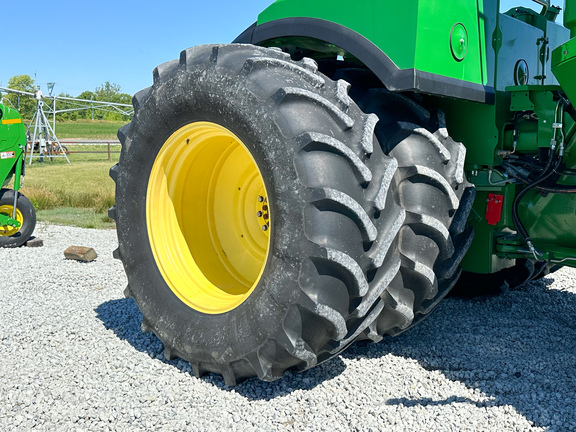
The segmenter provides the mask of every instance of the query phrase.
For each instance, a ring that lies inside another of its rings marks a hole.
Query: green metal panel
[[[576,105],[576,37],[554,50],[552,54],[552,71],[561,84],[564,91],[573,104]]]
[[[487,171],[473,172],[470,180],[476,185],[477,195],[469,221],[475,231],[475,239],[461,264],[463,269],[470,272],[486,274],[495,272],[514,265],[515,261],[496,256],[496,244],[498,237],[514,229],[511,217],[512,206],[515,194],[515,186],[510,184],[499,186],[490,185]],[[501,221],[494,225],[489,225],[485,218],[489,193],[503,195],[504,198]],[[494,184],[504,179],[493,171],[490,179]]]
[[[470,220],[476,231],[475,239],[462,264],[465,270],[481,273],[490,273],[514,265],[516,258],[531,257],[522,239],[514,235],[515,229],[511,218],[514,198],[521,189],[522,185],[494,184],[505,179],[494,170],[502,163],[504,154],[513,150],[513,130],[519,131],[515,151],[525,154],[537,154],[541,148],[549,148],[553,132],[555,102],[552,96],[559,90],[558,81],[574,103],[576,96],[576,45],[573,41],[565,43],[569,36],[567,29],[526,8],[499,15],[498,0],[465,0],[451,3],[428,0],[408,0],[401,2],[365,0],[352,3],[342,0],[278,0],[259,16],[258,25],[268,25],[285,18],[311,18],[335,23],[354,31],[373,43],[402,70],[414,70],[496,88],[495,104],[471,102],[475,99],[444,97],[448,94],[427,89],[427,104],[444,110],[450,135],[467,147],[466,169],[470,180],[476,185],[478,193]],[[576,199],[574,195],[554,194],[547,195],[532,191],[522,200],[520,215],[535,245],[551,259],[559,260],[576,256]],[[502,219],[495,227],[486,222],[486,201],[489,193],[502,194],[504,198]],[[567,27],[574,27],[576,0],[568,0],[565,14]],[[568,167],[576,168],[576,151],[573,138],[564,161]],[[526,81],[518,78],[519,63],[526,66]],[[547,52],[559,46],[551,62]],[[568,178],[560,178],[560,184],[572,184]],[[518,122],[514,121],[516,111],[521,113]],[[564,131],[573,123],[567,118]],[[329,53],[333,47],[326,44]]]
[[[520,216],[536,247],[542,251],[550,250],[556,247],[572,249],[572,256],[576,258],[576,194],[543,194],[531,190],[522,201],[520,207]],[[563,162],[568,167],[576,167],[576,135],[567,144]],[[576,186],[576,178],[572,176],[561,176],[558,180],[559,184]],[[574,123],[570,117],[566,115],[565,122],[567,127],[572,127]]]
[[[17,161],[22,161],[22,157],[26,142],[25,127],[19,114],[17,111],[4,105],[0,104],[0,111],[1,115],[0,122],[0,181],[5,185],[10,179],[15,170]],[[17,180],[19,185],[19,177]]]
[[[496,105],[489,105],[468,101],[439,98],[433,102],[445,112],[447,124],[452,137],[465,144],[467,151],[466,161],[468,170],[478,169],[481,165],[493,166],[495,162],[495,155],[499,145],[499,128],[496,119],[504,116],[497,116],[497,111],[504,105],[498,101],[503,96],[496,93]]]
[[[536,131],[535,137],[531,143],[517,149],[529,153],[536,153],[539,148],[549,148],[553,133],[554,114],[556,107],[556,103],[554,100],[554,93],[561,90],[561,86],[540,86],[532,85],[530,86],[520,86],[508,87],[507,90],[511,95],[511,103],[510,107],[512,111],[534,111],[537,116],[537,120],[535,121]],[[523,142],[528,142],[527,137]],[[529,135],[525,132],[524,135]]]
[[[546,59],[546,68],[547,84],[560,84],[552,69],[554,63],[552,53],[562,45],[564,45],[570,37],[570,33],[568,29],[552,22],[548,22],[548,25],[546,35],[550,40],[549,49]],[[572,51],[573,55],[574,51]]]
[[[470,220],[476,231],[474,242],[462,265],[465,270],[480,273],[491,273],[511,265],[514,258],[532,258],[532,255],[522,240],[514,235],[515,229],[512,219],[512,202],[522,187],[513,185],[497,185],[505,179],[495,171],[489,180],[489,167],[468,163],[468,168],[471,172],[470,181],[476,185],[477,193],[473,214]],[[497,93],[496,115],[500,140],[497,147],[481,146],[478,141],[467,140],[468,153],[472,152],[472,160],[494,156],[494,166],[499,165],[501,159],[496,150],[513,150],[512,137],[513,126],[511,112],[522,112],[517,124],[519,134],[515,152],[522,154],[535,154],[550,147],[553,134],[557,103],[554,99],[554,92],[560,90],[559,86],[531,86],[508,87],[506,93]],[[576,195],[558,194],[545,194],[532,190],[520,203],[520,217],[536,248],[552,260],[562,260],[568,257],[576,257],[576,230]],[[494,226],[488,225],[485,216],[488,192],[505,196],[501,222]],[[567,167],[576,167],[576,139],[568,134],[569,140],[565,153],[564,162]],[[573,130],[574,123],[571,117],[565,114],[563,131]],[[559,178],[559,184],[574,185],[574,177],[564,176]],[[470,112],[471,102],[459,102],[461,111]],[[449,112],[452,118],[464,120],[455,109]],[[478,117],[481,111],[474,111],[482,124],[490,124],[487,118]],[[568,265],[576,264],[572,259],[562,263]],[[504,109],[506,99],[510,109]]]
[[[417,5],[417,36],[414,67],[419,70],[480,84],[487,84],[482,65],[486,62],[482,60],[480,30],[478,24],[478,1],[465,1],[451,2],[449,7],[443,2],[419,1]],[[453,55],[451,44],[458,45],[463,39],[467,53],[462,61]],[[465,33],[456,33],[461,28],[465,28]],[[384,51],[387,47],[381,47]]]
[[[401,69],[417,69],[421,71],[470,82],[476,84],[487,84],[483,29],[479,29],[478,2],[482,5],[483,0],[464,0],[452,3],[448,6],[443,2],[419,0],[409,0],[402,2],[385,2],[377,0],[362,0],[352,3],[345,0],[278,0],[259,15],[258,25],[284,18],[315,18],[330,21],[344,26],[355,31],[375,44]],[[462,61],[453,54],[453,44],[459,44],[462,38],[466,47],[466,54]],[[456,35],[451,36],[454,26],[460,24],[464,27],[466,35],[455,40]]]

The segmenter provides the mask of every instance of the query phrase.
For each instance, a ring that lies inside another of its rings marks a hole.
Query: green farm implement
[[[26,149],[26,129],[20,116],[16,110],[0,104],[0,176],[3,180],[3,184],[0,190],[0,247],[17,247],[23,245],[30,237],[34,230],[36,222],[35,209],[28,199],[19,191],[23,174],[25,147]],[[12,179],[14,179],[14,190],[6,188]]]
[[[153,85],[134,95],[135,118],[118,132],[123,146],[120,161],[109,173],[116,183],[116,203],[109,213],[117,222],[119,246],[115,254],[123,262],[129,282],[125,295],[134,298],[143,314],[142,330],[154,332],[164,343],[166,358],[180,357],[190,362],[195,374],[218,373],[229,386],[253,376],[268,381],[280,378],[286,369],[305,370],[340,353],[355,340],[379,341],[385,336],[399,334],[422,320],[455,285],[460,293],[473,293],[479,285],[498,291],[543,276],[563,266],[576,267],[576,0],[566,0],[563,25],[556,22],[561,9],[539,0],[535,10],[521,6],[500,14],[498,0],[409,1],[278,0],[259,15],[258,20],[229,45],[202,45],[182,51],[178,59],[160,65],[153,71]]]

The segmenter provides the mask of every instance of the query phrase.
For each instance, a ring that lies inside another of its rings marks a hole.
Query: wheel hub
[[[0,236],[12,236],[19,232],[24,218],[20,210],[16,209],[15,219],[12,219],[14,206],[8,205],[2,205],[0,208],[0,216],[6,217],[6,223],[2,223],[2,221],[0,218]]]
[[[261,191],[258,195],[257,199],[256,212],[256,216],[258,220],[258,224],[262,227],[261,228],[266,234],[268,237],[268,231],[270,227],[270,223],[268,202],[267,198],[265,194],[265,191]]]

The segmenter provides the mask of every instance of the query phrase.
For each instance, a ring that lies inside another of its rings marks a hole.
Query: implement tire
[[[31,236],[34,231],[36,223],[36,214],[33,204],[21,193],[19,193],[16,207],[16,219],[21,223],[21,227],[0,226],[0,247],[18,247],[23,245]],[[7,215],[11,217],[13,213],[14,197],[15,190],[9,189],[0,189],[0,213]]]
[[[122,149],[119,163],[109,173],[116,182],[116,204],[108,213],[117,223],[119,246],[114,255],[122,260],[129,283],[124,295],[134,298],[143,315],[142,330],[154,332],[164,344],[166,358],[180,357],[190,362],[196,377],[210,372],[222,375],[229,386],[255,375],[268,382],[279,378],[288,369],[305,370],[338,354],[377,320],[391,298],[386,292],[402,266],[397,237],[407,214],[396,201],[395,177],[398,164],[394,158],[385,155],[374,136],[377,116],[364,114],[348,95],[348,82],[333,81],[318,72],[316,63],[308,58],[296,62],[280,50],[237,44],[200,46],[183,51],[178,59],[155,68],[153,85],[133,97],[135,113],[132,122],[118,131]],[[388,316],[389,327],[405,326],[404,314]]]

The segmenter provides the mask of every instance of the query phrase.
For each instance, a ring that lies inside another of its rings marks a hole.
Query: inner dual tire
[[[109,213],[117,222],[119,245],[116,255],[123,263],[130,283],[125,294],[134,298],[143,315],[143,331],[152,331],[164,342],[166,358],[180,357],[190,362],[197,377],[208,372],[221,374],[229,386],[253,376],[269,381],[279,378],[288,369],[305,370],[334,356],[360,337],[374,340],[402,331],[431,309],[455,281],[463,244],[457,251],[451,239],[466,230],[465,217],[458,211],[464,191],[462,148],[442,135],[436,139],[413,124],[385,139],[398,140],[398,149],[415,145],[418,150],[396,151],[400,159],[378,141],[378,115],[364,113],[348,94],[350,84],[343,80],[334,81],[319,73],[317,64],[309,58],[296,62],[280,50],[244,45],[205,45],[183,51],[179,59],[159,66],[154,72],[154,85],[134,96],[134,120],[118,132],[123,146],[119,164],[110,169],[116,184],[116,204]],[[434,217],[424,209],[434,199]],[[433,198],[416,203],[421,195],[432,194]],[[419,168],[426,160],[433,168]]]

